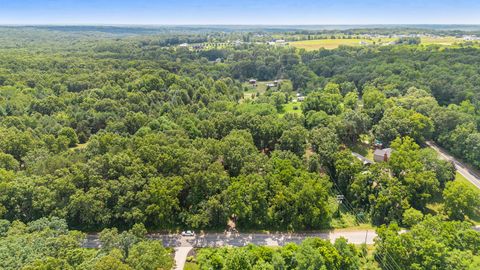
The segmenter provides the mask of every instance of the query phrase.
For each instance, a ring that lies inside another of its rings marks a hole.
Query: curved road
[[[479,176],[474,172],[457,160],[457,159],[450,155],[443,149],[438,146],[433,142],[431,141],[427,141],[426,143],[428,146],[436,151],[442,159],[453,162],[458,172],[474,185],[478,188],[480,189],[480,176]]]

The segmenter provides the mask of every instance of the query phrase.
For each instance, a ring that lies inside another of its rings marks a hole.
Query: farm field
[[[393,38],[386,38],[382,39],[330,39],[308,40],[293,42],[289,44],[295,47],[304,49],[308,51],[316,50],[321,48],[330,49],[335,49],[342,45],[349,46],[362,46],[361,42],[365,42],[367,44],[376,44],[381,43],[381,44],[390,42],[394,40]]]
[[[330,39],[308,40],[292,42],[291,41],[290,45],[298,48],[304,49],[308,51],[317,50],[321,48],[330,49],[335,49],[341,46],[362,46],[361,42],[366,42],[362,45],[371,44],[386,44],[396,40],[396,38],[385,38],[381,39]],[[462,38],[453,37],[451,36],[446,37],[421,37],[421,44],[426,45],[439,45],[450,46],[455,44],[465,42]]]

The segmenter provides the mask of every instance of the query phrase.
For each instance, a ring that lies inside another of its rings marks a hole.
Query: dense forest
[[[478,213],[480,202],[478,190],[455,180],[454,164],[439,159],[434,151],[424,147],[427,140],[433,140],[470,164],[480,169],[480,48],[467,44],[453,47],[400,44],[385,46],[347,47],[308,52],[287,46],[270,46],[261,42],[249,42],[252,38],[263,39],[267,34],[241,33],[142,33],[117,35],[89,29],[82,31],[5,27],[0,30],[0,218],[4,218],[0,241],[14,246],[41,236],[44,242],[65,239],[56,250],[36,250],[24,265],[34,265],[37,257],[52,256],[51,264],[68,263],[75,269],[88,269],[77,265],[106,262],[125,264],[127,270],[154,242],[135,241],[129,256],[125,250],[78,251],[80,235],[66,230],[97,231],[114,227],[120,230],[133,230],[142,224],[149,230],[174,230],[184,227],[196,229],[225,229],[228,219],[235,217],[239,229],[308,230],[347,226],[348,217],[383,227],[376,258],[382,267],[381,254],[386,248],[412,269],[456,269],[452,262],[461,259],[462,266],[472,264],[479,251],[478,234],[459,221],[471,221]],[[286,264],[283,269],[303,269],[300,264],[309,262],[308,254],[320,248],[319,259],[328,249],[339,255],[320,260],[329,270],[331,265],[343,265],[340,269],[358,269],[361,251],[342,242],[331,244],[313,239],[299,246],[290,246],[274,251],[257,251],[253,246],[237,252],[262,254],[244,258],[242,262],[252,266],[277,260]],[[351,153],[361,145],[371,145],[375,140],[394,150],[389,161],[365,166]],[[424,264],[423,258],[401,252],[423,244],[438,242],[438,254],[455,253],[456,258],[446,257],[443,267]],[[212,42],[212,38],[218,41],[241,39],[239,45],[195,50],[176,46],[182,43]],[[206,251],[200,257],[208,266],[213,252],[225,265],[239,256],[234,251]],[[248,79],[263,81],[279,80],[279,85],[251,93]],[[454,246],[447,232],[464,230],[469,246]],[[73,262],[64,252],[65,247],[85,254],[82,260]],[[293,99],[306,95],[305,101],[291,112],[286,109]],[[412,229],[411,233],[394,236],[398,225]],[[306,261],[289,262],[285,254],[302,256]],[[338,204],[337,195],[344,195],[348,205]],[[429,229],[446,231],[439,235],[429,235]],[[53,225],[47,225],[45,217],[56,218]],[[434,211],[431,206],[442,203],[442,209]],[[17,269],[13,261],[5,268]],[[51,226],[62,232],[49,232]],[[166,252],[161,245],[152,247]]]
[[[77,231],[69,231],[65,221],[57,218],[42,218],[27,224],[17,221],[11,223],[5,220],[0,220],[0,268],[7,270],[21,269],[30,270],[51,269],[66,270],[81,269],[112,270],[110,269],[124,270],[171,269],[173,262],[171,255],[171,250],[164,248],[160,242],[147,240],[145,236],[146,232],[145,227],[138,225],[134,226],[131,230],[120,233],[115,229],[106,229],[99,234],[103,245],[101,249],[88,249],[81,246],[85,235]]]

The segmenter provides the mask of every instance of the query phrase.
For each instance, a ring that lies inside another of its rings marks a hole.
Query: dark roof
[[[374,162],[359,154],[354,152],[352,152],[352,155],[356,157],[361,161],[362,161],[363,164],[373,164]]]

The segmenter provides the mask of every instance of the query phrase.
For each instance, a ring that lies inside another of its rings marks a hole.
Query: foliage
[[[141,225],[137,225],[128,232],[124,232],[120,235],[111,233],[108,238],[104,232],[101,238],[103,246],[98,250],[88,249],[81,246],[84,240],[85,235],[76,231],[69,231],[65,221],[57,218],[43,218],[26,224],[14,220],[11,224],[2,222],[2,232],[0,236],[0,268],[7,269],[84,269],[170,269],[173,262],[169,251],[162,247],[161,243],[154,241],[148,241],[144,239],[145,230]],[[136,244],[127,243],[136,236],[138,240]],[[150,268],[144,268],[147,264]]]
[[[262,247],[251,245],[241,248],[235,248],[201,249],[197,256],[199,267],[201,269],[335,269],[348,270],[359,269],[360,263],[360,253],[356,246],[348,243],[345,239],[341,238],[336,240],[334,244],[328,241],[315,238],[310,238],[297,245],[298,244],[289,243],[283,247],[277,248]]]
[[[376,248],[375,253],[377,260],[383,268],[393,267],[394,261],[397,269],[469,269],[469,266],[474,264],[474,256],[478,255],[478,246],[480,243],[480,233],[472,229],[469,224],[455,221],[446,222],[437,217],[427,216],[425,220],[415,225],[407,232],[399,234],[399,229],[397,225],[383,226],[377,230],[378,236],[375,244]]]

